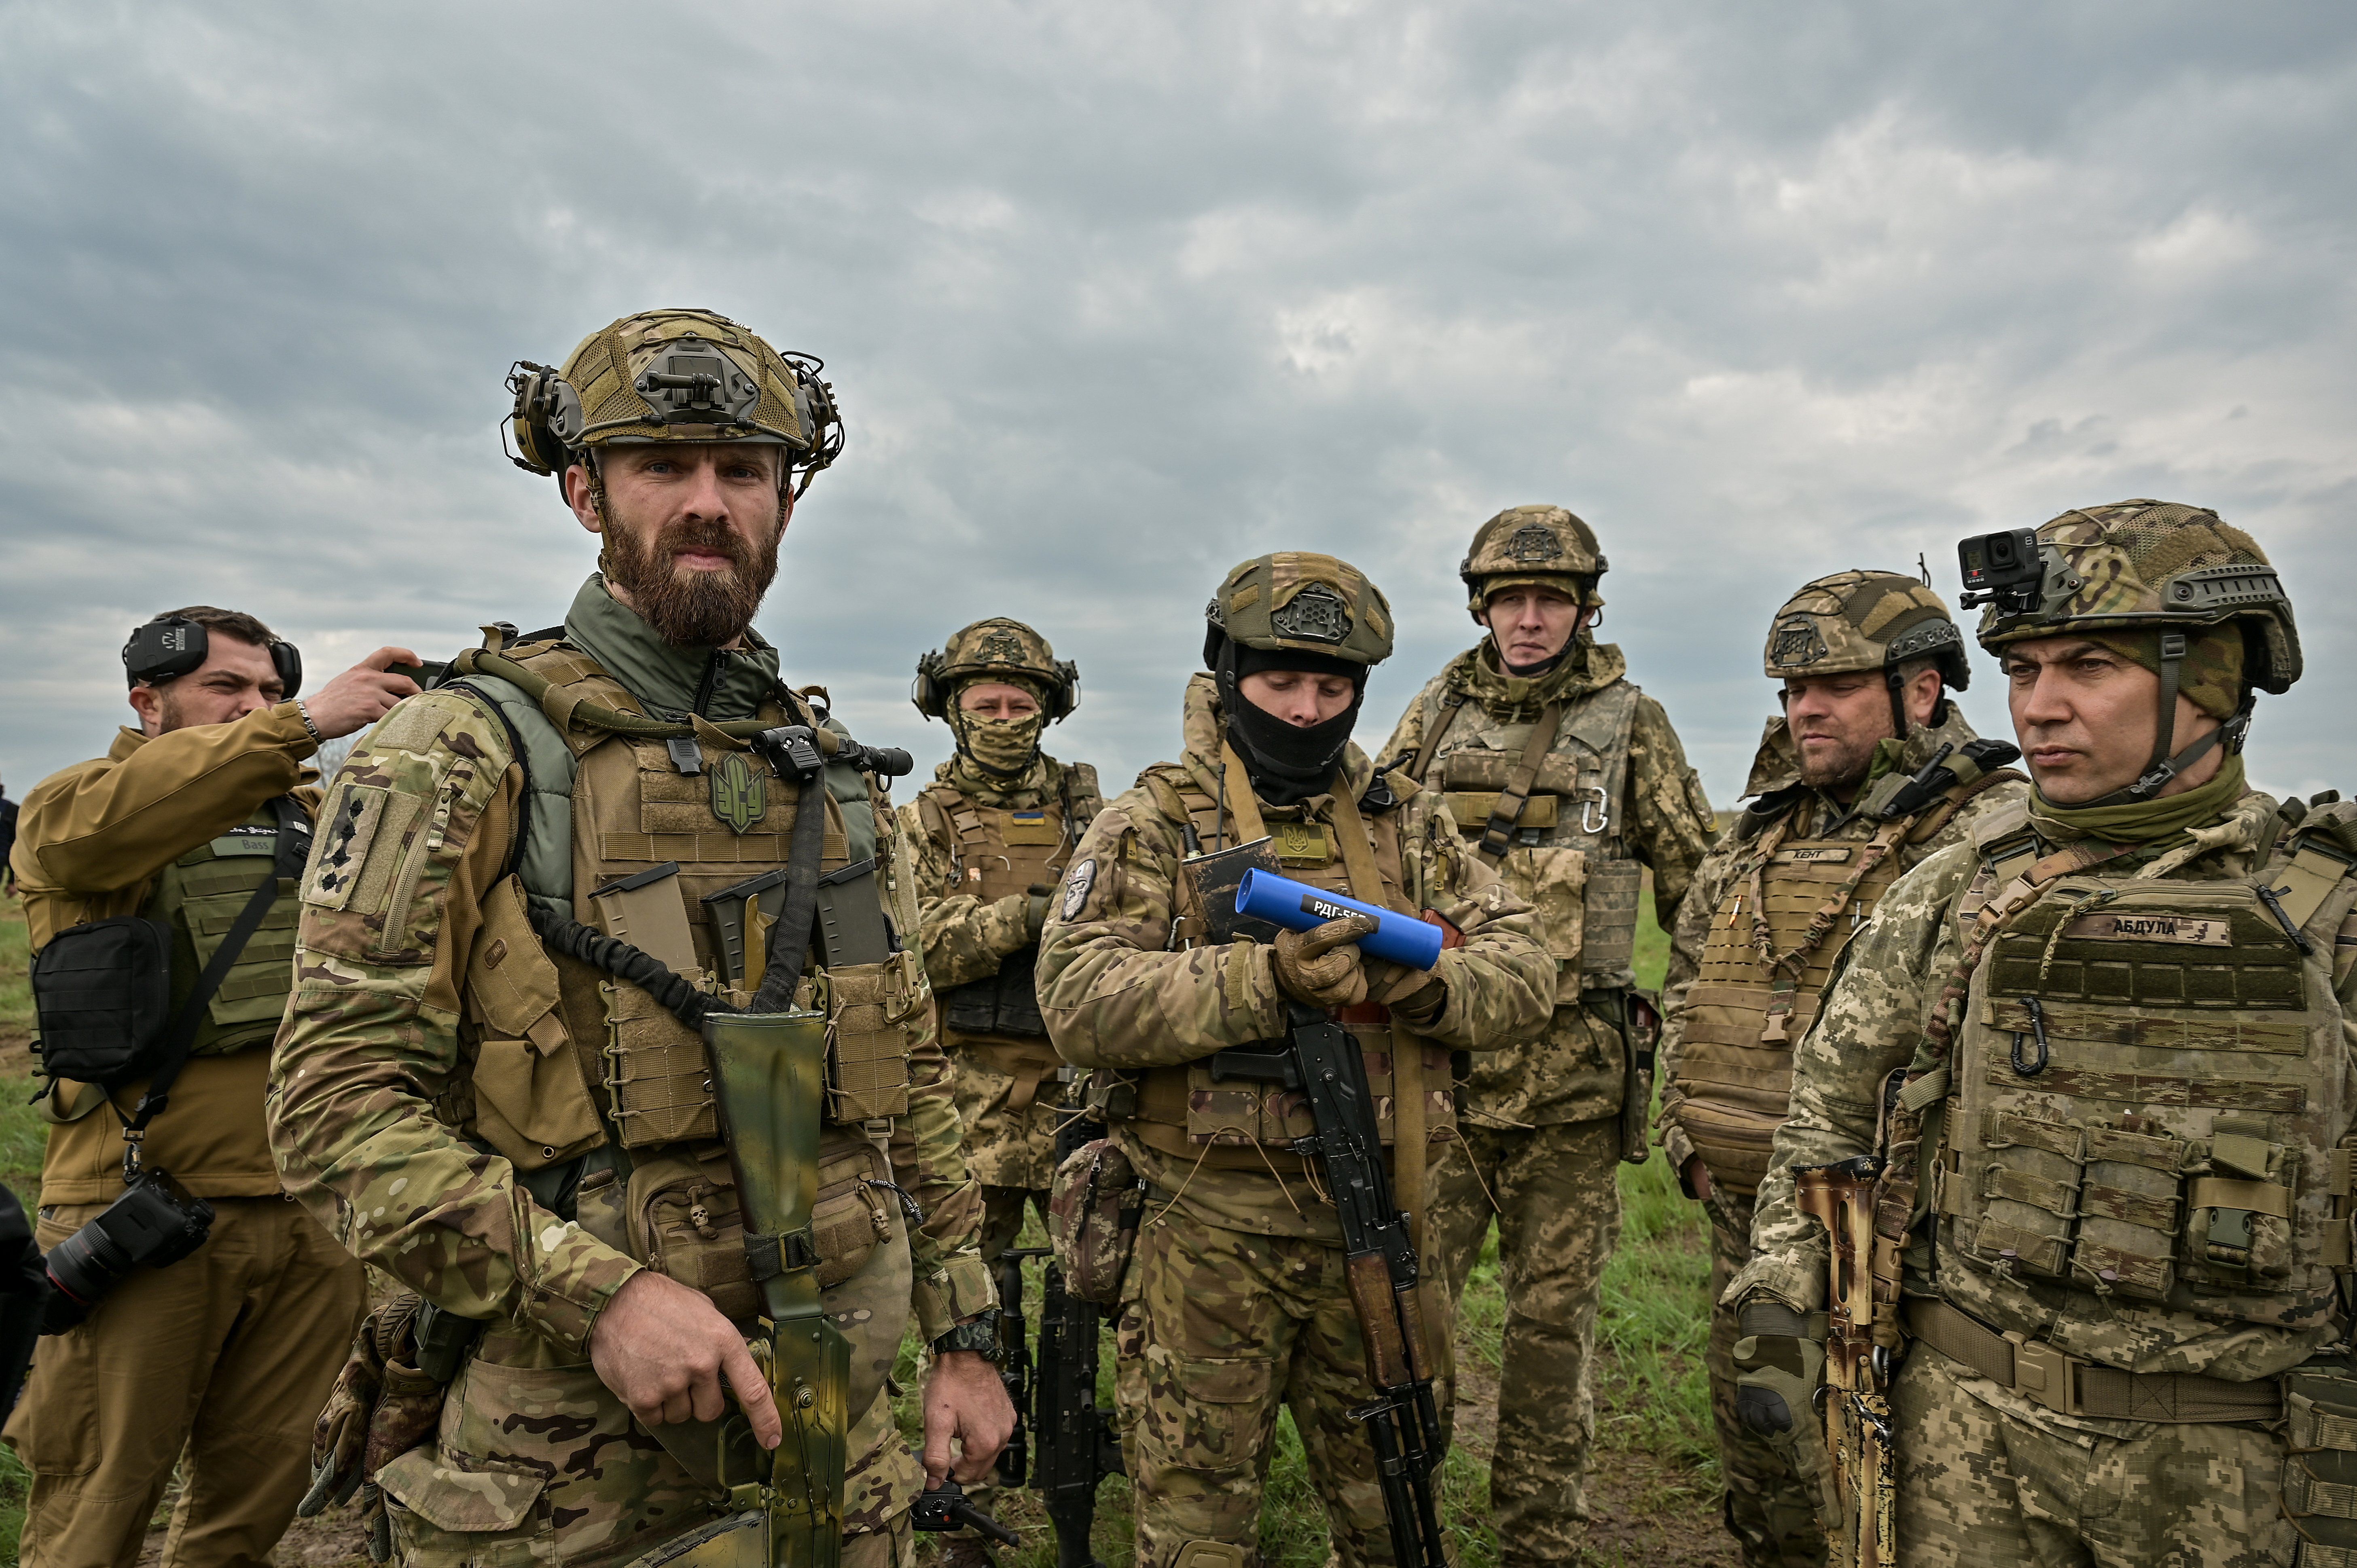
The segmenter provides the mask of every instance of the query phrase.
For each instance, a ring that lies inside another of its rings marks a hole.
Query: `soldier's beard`
[[[723,647],[738,639],[748,627],[776,574],[783,527],[773,528],[764,543],[752,548],[723,521],[688,518],[649,532],[623,523],[608,512],[604,567],[609,584],[620,588],[629,603],[665,642],[677,647]],[[675,564],[675,554],[688,549],[726,556],[733,564],[719,571],[697,570]]]
[[[1802,758],[1801,779],[1812,788],[1837,795],[1856,788],[1865,778],[1881,736],[1860,739],[1845,734],[1830,737],[1834,744],[1813,752],[1802,746],[1796,735],[1793,743]]]

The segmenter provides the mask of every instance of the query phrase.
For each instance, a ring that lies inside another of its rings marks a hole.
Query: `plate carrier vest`
[[[255,892],[272,875],[279,832],[274,808],[267,801],[245,821],[182,855],[161,872],[142,916],[168,924],[172,930],[171,1006],[175,1017],[196,990],[199,977]],[[210,1000],[188,1053],[192,1057],[228,1055],[272,1041],[277,1031],[292,985],[298,899],[281,896],[267,910]]]

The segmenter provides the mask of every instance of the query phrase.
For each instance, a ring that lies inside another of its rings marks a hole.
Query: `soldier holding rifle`
[[[840,424],[817,366],[710,312],[664,309],[623,318],[587,338],[560,371],[523,363],[511,380],[522,465],[557,477],[569,509],[603,551],[561,627],[521,638],[498,628],[445,686],[403,703],[353,754],[328,793],[303,893],[297,975],[271,1080],[273,1138],[287,1188],[353,1250],[414,1292],[371,1320],[322,1431],[316,1503],[368,1484],[382,1509],[382,1544],[417,1564],[542,1560],[616,1564],[677,1542],[684,1563],[904,1561],[919,1468],[895,1434],[885,1379],[912,1319],[938,1351],[925,1390],[928,1470],[979,1477],[1012,1420],[993,1367],[992,1287],[975,1248],[980,1218],[919,961],[914,880],[881,778],[909,764],[859,746],[780,679],[778,654],[751,629],[796,499],[840,447]],[[766,1053],[764,1015],[778,1029],[815,1054]]]
[[[1406,1293],[1369,1288],[1354,1308],[1350,1243],[1328,1155],[1365,1145],[1366,1171],[1388,1176],[1397,1207],[1418,1211],[1433,1147],[1454,1135],[1449,1052],[1496,1047],[1540,1029],[1554,998],[1555,964],[1534,937],[1528,908],[1470,854],[1440,798],[1375,767],[1350,742],[1370,669],[1391,651],[1389,605],[1357,570],[1327,555],[1281,552],[1230,572],[1208,608],[1207,665],[1186,688],[1182,760],[1156,767],[1099,816],[1082,841],[1041,939],[1039,999],[1064,1058],[1093,1069],[1090,1101],[1146,1185],[1146,1215],[1121,1289],[1116,1333],[1125,1453],[1136,1497],[1138,1562],[1153,1568],[1243,1568],[1256,1562],[1260,1501],[1279,1405],[1291,1407],[1342,1563],[1391,1563],[1400,1538],[1428,1563],[1419,1521],[1388,1518],[1375,1447],[1356,1414],[1383,1381],[1393,1434],[1424,1444],[1425,1422],[1401,1419],[1449,1341],[1446,1305],[1414,1331],[1415,1285],[1413,1249],[1372,1260],[1376,1282],[1411,1268]],[[1426,911],[1462,937],[1426,972],[1365,957],[1356,944],[1373,923],[1355,915],[1301,932],[1236,925],[1232,885],[1244,867],[1275,871],[1414,919]],[[1235,1071],[1243,1058],[1308,1040],[1336,1074],[1371,1090],[1363,1122],[1338,1135],[1281,1077]],[[1396,1483],[1437,1455],[1394,1467]]]
[[[2208,510],[2131,499],[1964,542],[1965,606],[1986,602],[1978,639],[1999,660],[2033,791],[1900,879],[1849,947],[1795,1058],[1792,1103],[1760,1188],[1751,1258],[1723,1297],[1746,1317],[1738,1408],[1761,1434],[1789,1433],[1824,1405],[1842,1478],[1838,1560],[1910,1564],[2343,1563],[2357,1542],[2357,1386],[2349,1365],[2351,1073],[2345,1024],[2357,934],[2357,809],[2332,797],[2279,803],[2247,788],[2241,752],[2258,691],[2285,692],[2302,671],[2290,606],[2257,543]],[[1830,1355],[1808,1315],[1832,1310]],[[1828,1275],[1827,1219],[1841,1230]]]

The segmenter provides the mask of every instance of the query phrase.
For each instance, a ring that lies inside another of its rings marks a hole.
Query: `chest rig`
[[[255,893],[273,875],[282,831],[275,807],[266,803],[245,821],[184,854],[163,871],[144,914],[172,928],[172,1006],[176,1015],[196,991],[200,974],[211,964]],[[273,901],[236,955],[205,1007],[188,1050],[190,1056],[226,1055],[270,1041],[275,1035],[291,986],[298,902],[290,897]]]
[[[1755,1193],[1769,1166],[1773,1133],[1788,1114],[1793,1047],[1813,1023],[1834,964],[1912,859],[1906,852],[1936,837],[1974,793],[2015,775],[2003,773],[1962,785],[1925,811],[1884,823],[1856,820],[1848,836],[1810,838],[1792,831],[1806,803],[1796,803],[1758,832],[1713,918],[1696,978],[1686,998],[1679,1083],[1685,1098],[1678,1109],[1679,1122],[1706,1163],[1713,1184],[1744,1195]]]
[[[2350,1269],[2350,1092],[2335,982],[2357,947],[2337,946],[2357,898],[2351,845],[2331,831],[2298,833],[2256,872],[2201,881],[2107,873],[2102,861],[2059,875],[2018,812],[2007,812],[1982,829],[1983,868],[1962,910],[1987,937],[1962,1006],[1943,1149],[1935,1170],[1941,1294],[1996,1329],[2041,1334],[2057,1318],[2052,1286],[2096,1298],[2059,1316],[2134,1325],[2138,1307],[2288,1329],[2316,1327],[2336,1313],[2335,1280]]]
[[[1631,989],[1643,867],[1628,852],[1622,818],[1627,788],[1630,742],[1641,689],[1624,680],[1501,724],[1466,693],[1445,685],[1426,703],[1423,745],[1409,766],[1410,776],[1429,788],[1437,776],[1459,827],[1489,865],[1540,916],[1542,941],[1558,962],[1557,1005],[1577,1004],[1585,990]]]
[[[1063,768],[1057,793],[1032,808],[1010,808],[979,803],[946,781],[935,781],[918,795],[920,815],[931,833],[950,848],[952,885],[942,892],[970,895],[985,904],[1059,883],[1082,831],[1101,806],[1091,776],[1075,768]],[[938,997],[943,1028],[955,1037],[944,1043],[963,1046],[995,1036],[1009,1043],[1025,1042],[1047,1068],[1056,1065],[1054,1052],[1044,1046],[1046,1028],[1038,1006],[1035,985],[1036,943],[1009,955],[996,974],[942,992]]]
[[[921,1031],[923,977],[889,914],[875,807],[859,775],[830,768],[819,790],[778,777],[738,737],[699,721],[692,737],[639,735],[602,723],[605,714],[636,718],[639,702],[577,648],[554,641],[503,650],[493,674],[478,662],[455,687],[491,704],[508,727],[528,778],[512,875],[491,891],[467,978],[461,1042],[473,1046],[473,1120],[479,1133],[528,1173],[597,1155],[590,1163],[631,1165],[662,1150],[710,1164],[721,1134],[704,1040],[645,986],[542,941],[534,926],[554,916],[631,944],[692,987],[742,1007],[759,983],[768,927],[784,907],[784,865],[797,813],[809,805],[823,811],[819,912],[811,959],[795,1003],[829,1015],[825,1122],[873,1131],[907,1111],[909,1052]],[[810,722],[782,692],[756,716],[765,725]]]
[[[1415,916],[1420,907],[1409,897],[1396,809],[1389,786],[1414,790],[1405,777],[1379,778],[1367,804],[1333,795],[1320,816],[1309,805],[1275,809],[1237,794],[1245,774],[1232,756],[1226,776],[1230,807],[1224,811],[1188,768],[1166,766],[1148,770],[1140,779],[1166,820],[1185,824],[1194,842],[1207,847],[1265,836],[1285,875],[1316,887]],[[1139,1134],[1155,1149],[1219,1167],[1298,1173],[1308,1164],[1290,1147],[1317,1131],[1304,1100],[1278,1086],[1213,1076],[1209,1060],[1146,1069],[1140,1078],[1135,1113]],[[1386,1147],[1398,1142],[1401,1116],[1394,1090],[1396,1052],[1415,1051],[1422,1086],[1449,1083],[1449,1053],[1394,1025],[1388,1007],[1370,1002],[1341,1009],[1336,1015],[1361,1049],[1378,1112],[1378,1137]],[[1211,924],[1196,887],[1183,873],[1174,882],[1171,947],[1192,950],[1211,943]],[[1453,1092],[1426,1087],[1406,1117],[1412,1128],[1420,1116],[1426,1144],[1456,1137]]]

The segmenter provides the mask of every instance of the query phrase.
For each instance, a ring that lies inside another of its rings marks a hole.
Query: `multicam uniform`
[[[2067,811],[2043,802],[1983,816],[1968,842],[1934,854],[1891,889],[1848,950],[1795,1060],[1792,1106],[1760,1193],[1754,1254],[1724,1299],[1815,1310],[1827,1293],[1824,1231],[1795,1209],[1791,1170],[1869,1153],[1885,1121],[1890,1161],[1876,1196],[1886,1216],[1920,1225],[1904,1253],[1902,1326],[1912,1339],[1893,1391],[1899,1560],[1908,1563],[2343,1563],[2357,1537],[2349,1479],[2357,1458],[2357,1387],[2340,1359],[2309,1359],[2347,1331],[2351,1057],[2343,1020],[2356,993],[2357,812],[2343,805],[2307,815],[2244,789],[2240,757],[2230,757],[2212,780],[2174,796]],[[2063,601],[1983,620],[1983,643],[2077,635],[2168,659],[2171,623],[2197,636],[2252,620],[2253,682],[2279,692],[2299,671],[2288,611],[2255,545],[2207,512],[2136,501],[2066,514],[2041,531]],[[2245,645],[2236,638],[2206,657],[2240,682]]]
[[[263,1123],[268,1042],[291,981],[293,898],[280,897],[216,990],[167,1108],[145,1132],[144,1163],[166,1170],[216,1211],[208,1242],[178,1264],[133,1271],[77,1328],[45,1339],[6,1436],[33,1474],[21,1551],[27,1563],[129,1565],[185,1445],[187,1474],[166,1548],[176,1564],[264,1562],[291,1520],[303,1489],[311,1417],[326,1395],[363,1306],[363,1273],[329,1235],[281,1196]],[[143,913],[173,928],[175,1011],[273,864],[279,829],[271,801],[290,794],[307,819],[319,798],[304,761],[317,746],[291,701],[230,723],[184,728],[153,738],[124,728],[107,757],[55,774],[28,796],[14,861],[36,955],[60,931],[87,921]],[[121,1133],[147,1088],[144,1079],[106,1096],[94,1086],[57,1082],[44,1110],[53,1120],[43,1161],[38,1240],[45,1251],[80,1229],[123,1193]]]
[[[1790,1098],[1792,1047],[1805,1034],[1834,962],[1900,875],[2027,795],[2021,776],[1954,764],[1955,782],[1897,817],[1882,814],[1914,775],[1945,749],[1951,757],[1976,737],[1960,713],[1943,699],[1933,723],[1882,743],[1846,803],[1803,782],[1785,718],[1770,720],[1744,793],[1752,800],[1698,869],[1674,924],[1660,1054],[1663,1147],[1680,1173],[1698,1155],[1709,1172],[1713,1301],[1749,1259],[1754,1196]],[[1878,573],[1846,573],[1809,585],[1774,618],[1765,662],[1771,677],[1883,671],[1944,650],[1943,677],[1952,689],[1969,683],[1960,635],[1935,595],[1912,579]],[[1751,1564],[1820,1564],[1826,1560],[1813,1487],[1785,1452],[1746,1428],[1735,1412],[1737,1313],[1714,1308],[1707,1354],[1729,1529]]]
[[[1632,1149],[1623,1127],[1624,1095],[1632,1074],[1626,1022],[1643,871],[1651,867],[1658,918],[1672,920],[1713,832],[1713,812],[1661,705],[1628,681],[1621,652],[1582,633],[1555,669],[1526,680],[1501,671],[1491,641],[1458,655],[1413,702],[1383,753],[1428,789],[1444,792],[1468,843],[1534,911],[1537,933],[1556,964],[1545,1028],[1479,1056],[1460,1090],[1465,1135],[1437,1166],[1431,1230],[1435,1266],[1459,1295],[1494,1216],[1509,1301],[1491,1494],[1502,1553],[1511,1560],[1546,1561],[1576,1555],[1587,1515],[1585,1485],[1594,1432],[1591,1350],[1602,1273],[1620,1231],[1617,1162]],[[1586,524],[1560,508],[1515,508],[1485,524],[1466,564],[1477,616],[1487,595],[1518,581],[1556,586],[1589,603],[1603,560]],[[1501,811],[1502,854],[1484,848],[1484,836]],[[1641,1121],[1632,1148],[1642,1158]]]
[[[1443,800],[1349,747],[1329,789],[1291,806],[1269,806],[1254,793],[1230,746],[1212,678],[1197,675],[1186,690],[1182,759],[1150,769],[1092,823],[1041,941],[1039,999],[1060,1053],[1093,1072],[1092,1096],[1147,1187],[1146,1215],[1122,1288],[1117,1327],[1119,1402],[1126,1466],[1135,1489],[1139,1563],[1159,1568],[1255,1563],[1260,1501],[1279,1405],[1290,1406],[1341,1563],[1389,1563],[1393,1557],[1369,1443],[1348,1412],[1369,1397],[1361,1330],[1342,1278],[1340,1227],[1311,1171],[1286,1145],[1312,1130],[1299,1097],[1271,1087],[1212,1079],[1212,1053],[1284,1036],[1287,1005],[1265,944],[1205,942],[1205,912],[1179,869],[1193,839],[1205,850],[1268,833],[1287,875],[1405,912],[1433,908],[1464,933],[1465,943],[1440,955],[1445,1001],[1413,1034],[1372,1003],[1340,1015],[1363,1046],[1385,1144],[1395,1141],[1395,1062],[1424,1083],[1416,1102],[1432,1154],[1456,1136],[1448,1053],[1488,1049],[1538,1027],[1554,980],[1527,906],[1467,851]],[[1349,573],[1322,556],[1277,556],[1277,563]],[[1445,1355],[1449,1314],[1427,1318]]]
[[[748,1332],[759,1306],[702,1040],[641,986],[582,960],[600,950],[566,920],[628,941],[741,1010],[757,979],[759,892],[744,886],[781,866],[799,811],[823,809],[822,878],[857,925],[854,898],[877,899],[891,933],[918,926],[906,847],[872,778],[831,766],[817,795],[773,774],[723,726],[813,722],[779,679],[776,653],[749,633],[737,650],[672,647],[592,577],[559,634],[509,646],[455,684],[406,701],[365,737],[334,783],[304,892],[297,978],[273,1070],[273,1139],[286,1186],[356,1252],[484,1332],[447,1392],[436,1437],[377,1471],[399,1552],[409,1563],[624,1562],[729,1509],[710,1476],[711,1429],[640,1426],[590,1367],[586,1342],[613,1293],[644,1267],[696,1287]],[[974,1245],[979,1218],[920,963],[901,948],[866,961],[806,969],[796,1002],[829,1012],[829,1083],[813,1234],[824,1305],[851,1345],[845,1563],[882,1563],[905,1548],[906,1510],[922,1478],[894,1429],[886,1379],[912,1316],[932,1337],[994,1300]],[[656,313],[593,336],[569,364],[591,418],[625,393],[578,360],[672,355],[674,384],[742,330],[703,313]],[[758,338],[727,363],[769,389],[790,373]],[[651,736],[646,715],[694,715]]]

